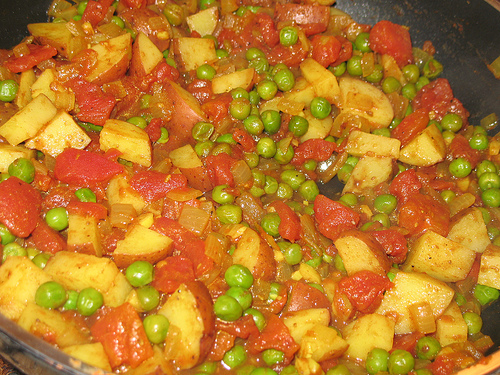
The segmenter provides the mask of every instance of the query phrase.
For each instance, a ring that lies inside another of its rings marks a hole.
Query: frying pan
[[[435,57],[445,66],[443,77],[449,79],[455,95],[470,112],[470,123],[477,126],[482,118],[494,112],[500,115],[500,83],[486,67],[500,55],[500,10],[497,0],[489,0],[490,4],[481,0],[337,0],[337,7],[352,15],[354,19],[361,23],[373,24],[383,19],[408,26],[415,46],[422,46],[424,41],[431,40],[438,51]],[[94,374],[96,369],[74,361],[48,344],[26,332],[0,314],[0,354],[11,363],[27,374]],[[46,10],[52,0],[0,0],[0,48],[10,48],[28,35],[26,27],[27,23],[47,21]],[[500,301],[483,311],[483,332],[491,336],[495,344],[490,353],[497,351],[500,343]],[[492,366],[484,366],[467,372],[477,374],[481,373],[500,374],[500,362]],[[333,195],[342,189],[337,181],[333,181],[320,187],[323,194]]]

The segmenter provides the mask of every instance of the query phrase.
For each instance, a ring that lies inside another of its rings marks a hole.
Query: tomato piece
[[[409,352],[416,356],[416,347],[417,341],[425,335],[420,332],[412,332],[412,333],[401,335],[395,335],[393,345],[393,350],[400,349],[405,350]]]
[[[5,61],[4,66],[12,72],[15,73],[20,73],[28,70],[34,67],[42,62],[51,58],[57,54],[57,49],[49,45],[45,45],[41,46],[40,45],[28,44],[28,47],[31,53],[18,57],[12,57]]]
[[[354,307],[361,312],[366,313],[372,313],[377,309],[381,302],[383,297],[383,293],[393,285],[386,276],[374,273],[368,270],[362,270],[353,275],[342,278],[338,285],[341,291],[346,294],[349,300]]]
[[[334,201],[321,194],[316,197],[314,204],[314,212],[319,231],[328,238],[334,241],[339,237],[341,233],[347,230],[356,228],[360,220],[359,214],[350,208],[336,201]]]
[[[295,353],[299,350],[300,346],[295,341],[291,335],[287,327],[277,315],[270,314],[266,316],[267,324],[258,337],[251,337],[247,342],[247,348],[250,353],[256,354],[266,349],[275,349],[283,351],[285,356],[283,365],[288,365],[291,361]]]
[[[70,148],[68,148],[56,157],[54,172],[56,178],[64,183],[86,186],[88,184],[94,184],[108,181],[114,176],[124,172],[124,167],[115,161],[109,160],[106,156],[94,152]]]
[[[140,317],[131,304],[125,303],[122,305],[112,309],[92,325],[90,329],[93,337],[102,344],[110,362],[111,367],[115,368],[122,365],[130,365],[133,369],[149,358],[153,356],[153,350],[145,331]]]
[[[90,23],[94,27],[102,21],[105,17],[107,13],[109,8],[112,4],[114,0],[98,0],[100,1],[89,0],[82,16],[82,20]]]
[[[409,31],[404,27],[386,20],[383,20],[374,25],[371,30],[369,40],[371,49],[380,54],[387,54],[393,57],[400,68],[401,67],[413,62],[412,44]]]
[[[418,235],[423,233],[429,229],[445,237],[449,234],[450,212],[447,205],[438,201],[431,196],[418,193],[413,195],[400,207],[398,219],[399,225],[409,231],[409,235]]]
[[[463,158],[470,162],[472,170],[477,166],[477,165],[481,159],[481,152],[471,147],[467,138],[461,134],[456,134],[449,146],[449,153],[452,155],[453,159],[459,158]]]
[[[312,51],[312,58],[314,59],[324,67],[326,68],[333,63],[339,58],[342,46],[340,41],[336,37],[332,36],[320,35],[316,35],[311,39]]]
[[[161,292],[171,294],[183,283],[190,281],[195,281],[195,278],[193,262],[188,258],[181,256],[170,256],[156,264],[154,275],[154,278],[151,285]]]
[[[459,362],[461,358],[460,353],[451,353],[447,354],[438,355],[434,361],[425,367],[429,370],[435,375],[449,375],[461,369],[458,362]]]
[[[326,295],[316,288],[305,283],[299,281],[294,283],[287,282],[290,290],[286,307],[286,311],[289,312],[303,310],[313,308],[324,308],[331,309],[331,304]]]
[[[153,118],[148,124],[144,130],[148,135],[151,142],[157,142],[158,140],[161,136],[161,129],[163,126],[163,120],[159,118]]]
[[[244,130],[240,128],[234,128],[232,132],[232,136],[233,140],[234,140],[240,144],[245,152],[251,152],[255,151],[256,143],[255,141],[249,133]]]
[[[335,36],[335,37],[341,44],[341,49],[339,55],[339,56],[336,61],[331,64],[332,66],[336,66],[341,64],[343,62],[347,61],[352,57],[353,45],[348,39],[340,35]]]
[[[207,171],[211,182],[214,187],[219,185],[226,184],[234,187],[234,179],[230,168],[238,161],[226,153],[221,153],[217,155],[209,155],[205,160]]]
[[[165,197],[168,192],[175,189],[184,188],[187,186],[187,178],[181,174],[167,174],[151,170],[143,171],[137,173],[131,178],[130,183],[131,187],[135,190],[148,202],[155,201],[164,197]]]
[[[230,350],[234,345],[236,337],[233,335],[223,330],[218,330],[215,335],[215,340],[212,347],[209,352],[209,353],[205,359],[208,362],[215,362],[222,361],[226,352]]]
[[[409,115],[405,117],[397,127],[393,129],[391,133],[391,137],[400,140],[402,146],[406,145],[426,128],[429,121],[429,116],[425,109],[418,109]]]
[[[394,178],[389,187],[389,190],[392,195],[396,196],[400,205],[405,203],[409,198],[411,196],[419,192],[422,187],[422,185],[414,169],[408,169],[402,172]]]
[[[224,331],[233,335],[240,338],[246,339],[250,337],[257,337],[260,333],[251,314],[247,314],[234,321],[225,321],[217,319],[216,322],[216,329]]]
[[[270,64],[274,65],[280,63],[282,63],[289,67],[298,67],[302,61],[306,58],[308,54],[308,50],[306,50],[302,44],[299,38],[299,42],[291,46],[287,47],[280,44],[276,45],[274,48],[267,52],[267,57],[270,63]]]
[[[102,126],[110,116],[113,109],[116,103],[116,98],[112,95],[104,93],[99,85],[87,81],[79,78],[75,78],[68,82],[69,87],[74,91],[79,110],[77,116],[80,121],[85,122],[89,122],[93,124]]]
[[[282,286],[281,286],[279,290],[278,295],[275,300],[272,301],[269,305],[269,310],[271,313],[278,314],[282,311],[286,304],[288,300],[288,292],[286,287]]]
[[[280,236],[289,241],[294,242],[300,239],[302,231],[300,220],[296,213],[285,203],[282,201],[276,201],[271,204],[275,209],[280,218],[280,223],[278,229]]]
[[[62,235],[58,232],[50,227],[44,220],[39,220],[38,224],[31,234],[31,240],[36,248],[41,251],[47,253],[54,254],[60,251],[66,250],[67,246],[66,241]]]
[[[376,241],[380,243],[384,250],[393,263],[401,264],[405,261],[408,250],[408,246],[407,241],[403,234],[396,230],[388,228],[390,229],[384,229],[371,232],[371,234],[375,239]]]
[[[37,226],[41,209],[42,199],[40,193],[30,185],[16,177],[10,177],[0,183],[0,222],[4,224],[9,230],[13,234],[18,237],[27,237]]]
[[[208,101],[202,104],[202,109],[208,118],[210,122],[211,122],[215,125],[219,123],[224,118],[228,115],[229,111],[229,106],[232,100],[232,97],[230,93],[226,93],[218,96],[214,99]]]
[[[68,204],[66,208],[69,214],[76,214],[84,216],[90,216],[95,218],[99,220],[104,220],[107,216],[107,208],[100,203],[92,202],[83,202],[75,200],[71,200]]]
[[[306,36],[317,34],[326,31],[329,23],[330,15],[330,11],[328,6],[313,4],[276,3],[275,12],[275,17],[277,22],[292,21],[299,26],[305,32]]]
[[[273,20],[269,14],[262,12],[260,12],[255,15],[254,21],[257,25],[260,32],[267,46],[272,47],[276,46],[279,42],[279,34],[277,30]]]
[[[300,166],[304,164],[307,160],[324,161],[328,159],[333,153],[337,148],[336,144],[322,139],[309,139],[299,145],[295,149],[294,156],[291,163],[296,166]]]
[[[123,4],[125,7],[130,8],[142,8],[146,6],[147,2],[147,0],[120,0],[120,4]]]

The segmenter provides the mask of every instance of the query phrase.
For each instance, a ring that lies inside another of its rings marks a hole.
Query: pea
[[[434,360],[441,349],[441,345],[437,339],[431,336],[426,336],[421,338],[417,341],[416,348],[416,353],[418,358],[426,360]]]
[[[306,178],[304,174],[294,169],[290,169],[283,171],[280,176],[282,181],[286,183],[294,190],[298,190],[301,185],[306,181]]]
[[[49,210],[45,216],[45,220],[48,225],[53,229],[57,231],[62,231],[68,227],[68,213],[64,207],[58,207]]]
[[[299,374],[296,368],[292,365],[289,365],[284,368],[283,369],[280,373],[280,375],[299,375]]]
[[[417,91],[421,90],[424,86],[430,83],[430,82],[429,78],[422,76],[420,77],[419,77],[415,85],[416,85],[416,87]]]
[[[479,207],[480,212],[481,211],[484,223],[487,224],[491,221],[491,217],[490,213],[487,209],[483,207]]]
[[[213,133],[215,128],[214,127],[211,123],[207,122],[197,122],[193,127],[191,132],[192,136],[196,141],[201,142],[207,141]]]
[[[366,77],[366,80],[371,83],[379,83],[383,78],[384,73],[383,72],[383,66],[380,64],[375,64],[373,71]]]
[[[317,162],[314,160],[312,159],[305,161],[304,165],[303,165],[306,170],[311,171],[315,171],[317,167]]]
[[[13,242],[16,238],[17,237],[13,235],[4,224],[0,224],[0,233],[1,243],[2,245],[6,245]]]
[[[389,216],[385,213],[378,213],[373,216],[372,217],[372,221],[381,223],[384,227],[390,227],[390,225],[391,225]]]
[[[301,184],[299,188],[299,192],[303,198],[307,200],[308,201],[312,202],[314,201],[316,197],[320,192],[318,187],[315,181],[313,180],[308,180]]]
[[[277,193],[278,198],[283,199],[291,199],[293,195],[293,190],[289,184],[283,182],[281,183],[279,183]]]
[[[236,119],[241,120],[242,120],[249,116],[251,111],[251,105],[249,100],[245,98],[241,97],[241,98],[234,99],[230,104],[229,109],[230,114]]]
[[[418,67],[414,64],[409,64],[405,66],[404,66],[402,70],[403,75],[409,83],[413,83],[413,84],[417,83],[418,80],[420,76],[420,71]]]
[[[326,373],[326,375],[349,375],[352,373],[351,372],[346,365],[343,364],[339,364],[329,369]]]
[[[184,17],[184,12],[181,6],[177,4],[173,3],[167,3],[164,8],[163,13],[165,16],[168,22],[173,26],[179,26],[182,24]]]
[[[409,373],[414,368],[415,360],[412,355],[408,351],[400,349],[396,349],[391,353],[389,357],[388,364],[389,374],[394,375],[401,375]]]
[[[230,204],[225,204],[220,206],[216,210],[216,214],[218,218],[222,224],[237,224],[241,222],[243,213],[241,207],[236,205]]]
[[[229,350],[224,354],[223,361],[225,365],[231,369],[232,369],[239,366],[245,362],[247,358],[247,354],[245,348],[241,345],[235,345]]]
[[[254,279],[252,274],[247,267],[239,264],[233,264],[227,269],[224,275],[226,283],[231,287],[236,286],[241,287],[247,289],[251,287],[253,283]]]
[[[241,306],[244,311],[250,307],[251,307],[252,301],[252,296],[251,292],[247,289],[237,286],[232,286],[225,294],[230,296],[237,300],[238,302]]]
[[[479,177],[484,173],[488,172],[492,172],[497,173],[497,168],[495,164],[489,160],[483,160],[477,165],[476,169],[476,173],[477,177]]]
[[[278,184],[277,180],[273,177],[268,175],[266,175],[265,180],[264,190],[266,194],[275,194],[278,189]]]
[[[247,164],[250,168],[255,168],[258,166],[260,159],[259,155],[258,155],[255,153],[245,153],[244,155],[244,159]]]
[[[343,62],[338,65],[333,67],[329,67],[328,69],[337,77],[339,77],[343,75],[346,71],[347,69],[347,63],[345,62]]]
[[[255,170],[252,170],[253,184],[255,186],[262,187],[265,185],[266,179],[266,175],[261,171],[257,169],[253,169]]]
[[[245,56],[248,61],[250,61],[256,58],[259,58],[266,57],[265,53],[263,51],[256,47],[251,47],[246,51]]]
[[[249,91],[249,96],[248,98],[249,100],[252,105],[258,105],[260,101],[260,97],[256,89]]]
[[[261,223],[260,224],[266,233],[274,237],[278,237],[279,235],[279,230],[278,230],[281,220],[278,214],[276,213],[268,213],[261,219]]]
[[[249,134],[254,135],[260,135],[264,130],[264,126],[263,122],[259,116],[255,115],[249,115],[248,117],[243,120],[243,122],[245,129]]]
[[[386,128],[377,128],[379,129],[374,129],[371,134],[383,136],[389,138],[390,138],[391,134],[390,129]]]
[[[290,69],[286,68],[287,69],[282,69],[275,73],[273,77],[273,80],[277,86],[279,90],[284,92],[289,91],[294,87],[295,83],[295,77],[291,71]]]
[[[462,128],[463,122],[462,118],[458,115],[454,113],[448,113],[443,117],[441,121],[441,125],[444,130],[447,130],[452,132],[455,133],[459,131]]]
[[[401,84],[395,77],[389,76],[383,80],[382,85],[382,89],[384,93],[389,94],[400,90],[401,88]]]
[[[426,368],[423,368],[415,370],[415,375],[433,375],[432,371]]]
[[[339,170],[337,174],[339,181],[345,184],[346,184],[349,179],[354,168],[353,166],[348,164],[344,164]]]
[[[88,0],[84,0],[79,3],[77,7],[77,11],[78,15],[83,15],[84,12],[87,6],[88,2]]]
[[[248,308],[250,309],[245,310],[244,315],[251,315],[259,331],[263,330],[266,324],[265,318],[263,314],[259,310],[252,308]]]
[[[456,194],[454,191],[450,190],[445,190],[440,193],[440,194],[443,199],[446,203],[450,203],[456,196]]]
[[[238,301],[234,298],[228,295],[222,295],[218,297],[213,306],[215,315],[220,319],[227,321],[234,321],[240,318],[243,314],[243,310],[241,306]]]
[[[379,372],[385,372],[388,370],[388,366],[389,354],[387,350],[380,348],[374,348],[369,352],[367,357],[365,366],[368,374],[375,374]]]
[[[279,112],[275,110],[267,110],[263,112],[262,111],[261,118],[265,132],[271,135],[276,133],[279,131],[281,124],[281,116]]]
[[[355,40],[354,45],[356,49],[362,52],[371,52],[371,50],[369,40],[369,33],[365,32],[360,32],[357,36]]]
[[[150,94],[144,94],[140,99],[140,107],[141,109],[145,109],[149,108],[151,96]]]
[[[321,120],[329,116],[331,112],[332,108],[332,107],[328,100],[322,97],[316,97],[311,101],[310,108],[311,114],[316,118]]]
[[[295,27],[291,26],[284,26],[280,31],[279,36],[280,42],[282,45],[287,47],[296,44],[298,40],[298,31]]]
[[[202,373],[211,375],[212,374],[217,370],[217,363],[215,362],[204,362],[196,368],[196,370],[202,372]]]
[[[8,168],[8,172],[10,176],[16,177],[27,183],[33,182],[35,175],[35,169],[33,163],[29,159],[23,158],[19,158],[10,164]]]
[[[140,287],[148,284],[152,282],[153,278],[153,274],[154,268],[152,264],[146,261],[136,261],[127,267],[125,274],[127,279],[132,286],[136,287]]]
[[[396,208],[397,204],[397,199],[394,195],[390,194],[384,194],[377,196],[374,201],[374,208],[379,212],[388,214],[392,212]]]
[[[392,130],[393,129],[395,128],[401,123],[402,119],[396,118],[394,118],[391,122],[391,124],[387,127]]]
[[[11,256],[27,256],[27,250],[16,242],[12,242],[4,246],[3,251],[2,260],[4,263],[6,259]]]
[[[146,120],[142,117],[138,116],[135,116],[130,118],[126,121],[142,129],[145,129],[148,124]]]
[[[268,137],[262,137],[258,142],[256,146],[256,150],[258,155],[263,157],[266,158],[273,158],[277,151],[277,147],[273,139]]]
[[[353,207],[354,206],[358,203],[358,199],[356,195],[352,193],[345,193],[340,197],[339,201],[349,207]]]
[[[56,309],[64,305],[67,298],[65,289],[62,285],[57,282],[53,281],[49,281],[40,285],[36,291],[35,296],[35,303],[40,306],[45,308],[52,309]]]
[[[19,89],[19,85],[13,80],[9,79],[1,81],[0,82],[0,100],[4,102],[10,102],[14,100],[16,96]]]
[[[361,76],[363,72],[362,71],[362,66],[361,64],[362,56],[358,55],[353,55],[347,62],[347,72],[352,76]]]
[[[77,309],[80,314],[85,316],[89,316],[96,312],[104,303],[102,294],[94,288],[89,287],[80,291],[77,302]]]
[[[474,289],[474,294],[475,298],[479,301],[482,306],[487,305],[487,304],[496,300],[499,298],[500,294],[499,290],[485,285],[479,284],[477,284]]]
[[[498,188],[491,188],[486,190],[480,195],[484,204],[488,207],[499,207],[500,205],[500,189]]]
[[[290,162],[293,158],[294,154],[294,150],[291,144],[290,144],[286,147],[285,151],[283,151],[284,147],[284,144],[289,143],[290,143],[288,139],[283,139],[278,142],[277,147],[276,154],[275,152],[274,158],[279,164],[284,165],[290,163]]]
[[[214,146],[214,142],[207,140],[209,141],[198,142],[194,147],[194,149],[198,156],[203,157],[205,157],[209,155]]]
[[[481,175],[478,180],[478,184],[481,190],[484,191],[491,188],[500,188],[500,177],[497,173],[493,172],[488,172],[481,174]]]
[[[276,371],[275,371],[270,368],[263,367],[259,367],[257,368],[256,368],[250,372],[250,375],[278,375]]]
[[[287,263],[291,265],[295,265],[300,263],[302,259],[302,250],[300,246],[300,245],[294,243],[283,249],[282,248],[282,252]]]
[[[480,332],[483,324],[482,319],[480,315],[474,312],[465,312],[464,314],[463,312],[463,317],[467,325],[468,329],[468,335],[472,335],[476,334]]]
[[[37,254],[32,260],[34,264],[38,267],[42,269],[44,269],[47,263],[50,258],[50,254],[46,253],[39,253],[41,254]]]
[[[275,349],[265,349],[262,353],[262,358],[264,361],[268,366],[272,366],[283,362],[285,358],[284,353],[283,351]]]
[[[269,100],[273,99],[276,94],[278,90],[278,88],[277,84],[273,81],[266,79],[264,79],[257,84],[257,94],[258,92],[260,98],[264,100]]]
[[[218,59],[221,59],[229,57],[229,53],[224,49],[216,49],[216,55]]]
[[[229,188],[229,185],[225,184],[223,185],[219,185],[215,187],[212,191],[212,199],[216,202],[220,204],[229,204],[233,203],[235,198],[235,196],[229,193],[224,190]]]
[[[450,163],[449,168],[450,173],[455,177],[459,178],[463,178],[469,175],[472,169],[470,163],[467,159],[459,157],[455,159]]]
[[[77,302],[79,294],[76,290],[70,290],[66,292],[67,297],[66,301],[62,307],[65,310],[76,310],[77,306]]]
[[[160,301],[160,295],[159,291],[154,288],[154,287],[150,285],[146,285],[140,287],[136,290],[138,299],[141,306],[144,311],[150,311],[157,307]]]
[[[474,134],[469,141],[469,145],[470,145],[472,149],[480,150],[484,150],[488,148],[489,143],[488,136],[485,134],[477,133],[479,134]]]
[[[145,317],[143,321],[143,326],[146,334],[150,342],[154,344],[160,344],[164,342],[166,338],[169,328],[170,323],[168,319],[164,315],[158,314],[153,314]]]
[[[441,63],[434,59],[429,59],[425,64],[422,71],[424,76],[431,80],[437,78],[443,71],[443,66]]]
[[[238,143],[234,140],[232,133],[226,133],[221,135],[216,138],[216,143],[224,143],[230,145],[230,144],[234,144]]]
[[[415,84],[411,83],[407,83],[407,84],[403,86],[401,90],[401,94],[406,98],[410,100],[413,100],[417,93],[417,90]]]
[[[165,60],[166,63],[171,66],[175,68],[177,68],[177,65],[175,61],[172,57],[166,57]]]
[[[253,59],[249,62],[248,67],[250,68],[254,68],[255,72],[259,74],[266,73],[269,69],[269,63],[266,57],[260,57]]]
[[[300,137],[306,133],[308,131],[309,127],[309,123],[307,119],[301,116],[295,115],[290,119],[288,126],[289,131],[291,131],[295,136]]]

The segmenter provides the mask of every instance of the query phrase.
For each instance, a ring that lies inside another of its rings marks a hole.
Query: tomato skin
[[[16,177],[10,177],[0,183],[0,222],[4,224],[9,230],[13,234],[18,237],[27,237],[37,226],[41,209],[42,199],[39,192],[30,185]]]
[[[103,20],[107,13],[109,8],[113,2],[113,0],[103,0],[97,1],[89,0],[82,16],[82,20],[85,21],[90,22],[92,25],[94,27]]]
[[[414,194],[418,193],[422,186],[421,182],[420,182],[414,169],[407,169],[394,178],[389,187],[389,190],[391,194],[397,197],[399,205],[406,203],[409,198]]]
[[[393,350],[400,349],[405,350],[409,352],[416,356],[416,347],[417,341],[425,335],[420,332],[413,332],[413,333],[401,335],[395,335],[393,345]]]
[[[288,312],[298,311],[313,308],[324,308],[331,309],[331,304],[323,292],[303,282],[297,281],[299,282],[287,282],[289,289],[288,301],[285,310]]]
[[[272,47],[276,46],[279,42],[279,34],[277,30],[273,20],[269,14],[261,12],[256,14],[254,21],[257,25],[260,32],[267,46]]]
[[[282,201],[276,201],[271,204],[276,210],[281,220],[278,229],[280,236],[289,241],[294,242],[300,239],[302,230],[299,217],[297,215],[287,204]]]
[[[307,160],[324,161],[328,159],[337,148],[336,144],[322,139],[310,139],[302,142],[299,146],[295,148],[294,156],[291,163],[296,166],[300,166],[304,164]]]
[[[63,251],[67,249],[66,240],[61,235],[60,233],[48,226],[48,224],[43,220],[39,220],[38,224],[31,234],[31,240],[37,249],[43,252],[54,254],[60,251]]]
[[[195,278],[193,262],[188,258],[181,256],[170,256],[156,264],[154,275],[154,278],[151,285],[161,292],[169,294],[173,293],[183,283],[190,281],[195,281]]]
[[[275,17],[277,22],[286,21],[292,21],[303,29],[306,35],[309,36],[326,31],[329,21],[330,11],[328,6],[318,5],[285,3],[287,4],[276,3],[275,12]]]
[[[148,135],[149,138],[152,143],[156,142],[161,136],[161,127],[163,127],[163,123],[162,119],[158,118],[153,118],[148,124],[144,130]]]
[[[256,143],[255,141],[249,133],[244,130],[240,128],[235,128],[232,132],[232,139],[239,143],[245,152],[251,152],[255,151]]]
[[[369,40],[371,49],[380,54],[387,54],[393,57],[400,68],[401,67],[413,62],[412,45],[410,34],[407,29],[402,26],[386,20],[383,20],[374,25],[371,30]]]
[[[470,147],[469,141],[461,134],[456,134],[449,146],[449,152],[453,158],[463,158],[470,162],[472,170],[476,167],[479,162],[481,158],[481,152]]]
[[[90,216],[95,218],[99,220],[104,220],[107,216],[107,208],[100,203],[92,202],[84,202],[73,200],[68,203],[66,208],[69,214],[76,214],[84,216]]]
[[[228,115],[229,111],[229,106],[232,100],[232,97],[230,93],[226,93],[219,96],[202,104],[202,109],[207,116],[210,122],[214,123],[215,125],[219,123],[224,118]]]
[[[224,331],[230,334],[240,338],[246,339],[250,337],[256,337],[260,334],[258,329],[251,314],[245,315],[234,321],[225,321],[217,319],[216,322],[216,329]]]
[[[401,206],[399,210],[398,222],[400,226],[408,230],[410,236],[420,235],[426,231],[431,230],[445,237],[449,234],[450,212],[448,206],[444,203],[439,202],[430,196],[418,193],[411,196],[406,203]]]
[[[406,145],[426,128],[429,121],[429,116],[425,109],[418,109],[409,115],[405,117],[397,127],[391,131],[391,137],[400,140],[402,146]]]
[[[231,169],[237,160],[233,158],[226,153],[221,153],[217,155],[209,155],[205,160],[207,171],[211,182],[213,186],[219,186],[217,185],[227,184],[234,187],[234,179],[232,174]]]
[[[43,61],[47,60],[56,55],[57,55],[57,49],[49,45],[45,45],[41,46],[32,44],[27,44],[28,47],[31,53],[18,57],[12,57],[7,60],[3,65],[13,73],[20,73],[28,70],[34,67]]]
[[[124,169],[122,165],[109,159],[104,155],[89,151],[68,148],[56,157],[54,172],[56,178],[63,183],[73,184],[83,186],[107,181],[116,175],[123,173]]]
[[[383,297],[383,293],[393,285],[386,276],[374,273],[368,270],[363,270],[344,278],[338,284],[341,291],[346,294],[349,300],[356,309],[364,313],[372,313],[377,309],[381,302]]]
[[[137,173],[131,178],[130,183],[131,187],[135,190],[148,202],[155,201],[166,196],[166,193],[172,190],[187,187],[187,178],[181,174],[167,174],[151,170],[143,171]]]
[[[351,42],[346,38],[340,35],[335,36],[335,37],[341,44],[341,49],[339,55],[339,57],[330,65],[335,66],[340,65],[341,63],[349,60],[352,56],[353,46]]]
[[[333,36],[316,35],[311,39],[312,49],[312,58],[319,62],[322,66],[326,68],[333,63],[339,58],[342,46],[339,40]]]
[[[375,240],[381,244],[384,250],[393,263],[401,264],[405,261],[408,250],[408,246],[407,241],[403,234],[398,231],[394,229],[387,229],[379,230],[371,232],[371,234],[375,239]]]
[[[330,199],[323,195],[319,194],[316,198],[314,204],[314,208],[315,216],[319,231],[324,235],[334,241],[338,238],[341,233],[347,230],[356,228],[360,220],[359,214],[353,210],[336,201]]]
[[[112,309],[91,326],[91,332],[94,338],[102,344],[110,362],[111,367],[114,368],[125,364],[135,368],[144,361],[153,356],[153,349],[146,335],[141,319],[133,306],[128,303]]]

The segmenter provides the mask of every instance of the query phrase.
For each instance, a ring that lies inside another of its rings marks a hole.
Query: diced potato
[[[94,255],[98,257],[102,257],[102,249],[100,232],[98,226],[98,219],[91,216],[87,216],[76,214],[68,214],[68,237],[67,242],[68,250],[85,254]]]
[[[0,144],[0,173],[7,173],[9,165],[16,160],[20,158],[24,158],[29,159],[35,157],[35,151],[27,149],[21,146],[12,146],[8,144]]]
[[[343,194],[348,193],[362,194],[365,189],[372,188],[390,179],[393,171],[392,166],[392,157],[375,157],[366,155],[360,159],[354,168],[349,179],[343,189]]]
[[[203,166],[203,164],[200,159],[191,145],[185,145],[181,147],[171,151],[169,154],[170,159],[172,160],[172,164],[178,168],[195,168]]]
[[[124,303],[132,288],[124,276],[113,261],[107,258],[97,257],[91,255],[62,251],[57,253],[48,261],[44,271],[56,281],[62,284],[65,288],[79,291],[88,287],[93,287],[100,291],[103,295],[105,304],[112,307],[116,307]]]
[[[142,129],[128,122],[114,119],[110,119],[105,122],[99,136],[100,146],[103,151],[107,151],[110,149],[116,149],[121,152],[120,157],[124,159],[138,164],[147,167],[151,166],[152,155],[151,154],[151,145],[148,134]]]
[[[20,108],[22,108],[28,104],[32,100],[31,87],[35,81],[36,77],[33,69],[29,69],[29,70],[22,72],[20,76],[19,87],[17,95],[15,101],[16,105]]]
[[[449,232],[447,238],[463,245],[476,252],[482,253],[491,242],[489,238],[487,228],[484,222],[482,214],[479,208],[472,208],[467,210],[453,218],[452,224]]]
[[[384,71],[384,77],[388,77],[391,76],[397,79],[401,84],[403,86],[407,83],[406,79],[403,74],[396,61],[393,57],[387,54],[383,54],[381,57],[381,63],[383,67]]]
[[[57,310],[53,310],[38,306],[33,302],[29,302],[17,322],[21,327],[37,336],[50,338],[50,341],[63,348],[68,346],[75,345],[86,344],[90,342],[90,337],[84,334],[79,325],[70,319],[63,316],[61,312]]]
[[[294,103],[300,103],[304,106],[309,107],[312,100],[317,96],[313,85],[300,76],[296,81],[294,87],[289,91],[285,92],[283,97],[288,101]]]
[[[469,272],[475,259],[476,252],[456,242],[450,240],[432,231],[427,231],[415,241],[402,268],[405,271],[425,272],[439,280],[447,282],[455,282],[464,279]]]
[[[242,88],[248,90],[252,84],[254,79],[255,70],[252,67],[247,69],[239,70],[230,73],[217,76],[212,79],[212,90],[215,94],[219,94],[223,93],[228,92],[236,88]]]
[[[372,156],[389,157],[397,159],[399,156],[399,152],[401,143],[398,139],[386,137],[357,130],[352,130],[349,135],[347,146],[347,152],[352,155],[357,157],[361,157],[372,154]]]
[[[319,97],[323,97],[331,103],[338,103],[340,94],[340,89],[335,75],[312,58],[306,58],[300,65],[300,69],[303,76],[313,87],[315,92],[315,95]]]
[[[91,141],[90,137],[87,134],[74,120],[66,111],[59,111],[53,119],[44,127],[38,132],[36,136],[28,140],[25,144],[26,147],[39,150],[54,157],[58,155],[67,148],[84,149]]]
[[[129,72],[130,75],[143,76],[151,73],[156,66],[164,59],[163,54],[153,42],[149,39],[147,35],[143,33],[139,33],[134,42],[132,49],[132,55]]]
[[[210,39],[206,38],[179,37],[181,38],[174,38],[171,45],[175,60],[178,68],[181,72],[185,72],[197,69],[200,66],[204,64],[217,59],[214,41]]]
[[[436,126],[435,124],[432,124],[427,127],[418,135],[400,150],[399,160],[410,165],[421,166],[431,166],[445,159],[446,153],[446,145],[442,134]]]
[[[28,304],[35,302],[35,294],[39,286],[46,282],[51,281],[51,277],[38,267],[27,257],[13,256],[7,258],[0,268],[0,312],[9,319],[17,321]]]
[[[61,55],[68,58],[72,58],[71,51],[71,40],[73,39],[73,35],[70,31],[65,23],[57,23],[52,22],[48,23],[35,23],[27,25],[30,34],[37,38],[42,44],[48,44],[56,48]]]
[[[303,358],[299,357],[295,359],[294,366],[296,369],[299,375],[322,375],[325,373],[322,369],[320,364],[312,359],[313,358]]]
[[[62,351],[71,356],[89,365],[97,367],[109,372],[112,370],[109,361],[108,357],[105,351],[103,345],[99,342],[94,343],[75,345],[69,346],[62,348]]]
[[[326,328],[330,322],[330,312],[325,308],[314,308],[312,309],[307,309],[286,313],[283,317],[283,323],[287,326],[294,341],[300,345],[306,332],[318,325]]]
[[[113,255],[114,260],[118,267],[124,268],[136,261],[147,261],[153,264],[166,257],[172,250],[173,241],[168,237],[150,229],[146,228],[141,225],[134,225],[127,233],[124,239],[117,242],[117,245]]]
[[[319,362],[334,358],[340,357],[347,349],[349,345],[346,340],[343,339],[334,328],[318,324],[306,332],[302,339],[298,355],[303,358],[311,358],[316,361]]]
[[[375,313],[362,316],[357,319],[344,328],[343,332],[345,340],[349,346],[344,354],[347,358],[358,361],[365,361],[369,352],[375,348],[380,348],[388,351],[392,349],[395,330],[395,324],[393,320],[387,316],[381,315]]]
[[[301,143],[309,139],[322,139],[326,138],[329,134],[333,125],[333,121],[332,117],[328,116],[325,118],[320,120],[313,116],[309,110],[304,111],[304,117],[308,120],[309,126],[307,131],[300,139]]]
[[[56,77],[56,73],[55,69],[45,69],[42,73],[36,80],[33,84],[31,88],[32,96],[34,98],[41,94],[43,94],[54,103],[55,103],[56,92],[51,89],[51,84],[55,81]]]
[[[108,200],[110,206],[117,204],[131,204],[139,215],[143,210],[146,205],[145,201],[138,192],[131,187],[126,177],[122,175],[120,175],[112,178],[110,181],[106,190],[106,196]]]
[[[24,141],[35,136],[41,128],[53,118],[57,114],[57,109],[45,95],[41,94],[30,102],[23,108],[19,111],[0,127],[0,135],[4,137],[10,144],[15,146]]]
[[[379,243],[372,238],[367,233],[356,230],[352,230],[342,234],[334,243],[342,260],[348,275],[352,275],[363,270],[368,270],[381,275],[385,275],[391,267],[391,263]]]
[[[388,127],[392,121],[394,116],[394,112],[391,103],[385,94],[379,89],[367,82],[362,81],[358,79],[348,77],[344,77],[339,80],[340,94],[341,98],[340,105],[341,111],[366,118],[375,128]]]
[[[482,253],[481,258],[480,268],[478,278],[478,284],[485,285],[493,288],[500,289],[500,248],[494,246],[490,246]]]
[[[416,328],[415,324],[411,317],[409,306],[420,303],[430,303],[434,317],[437,318],[442,314],[452,300],[454,295],[453,289],[443,282],[423,273],[412,272],[410,273],[399,271],[393,281],[394,285],[392,288],[385,292],[383,300],[376,313],[396,317],[395,334],[404,334],[414,332]]]
[[[186,21],[188,26],[190,30],[199,33],[201,37],[212,34],[217,26],[219,18],[219,14],[218,7],[210,7],[205,9],[186,17]]]
[[[442,347],[448,345],[455,343],[463,342],[467,341],[468,333],[468,327],[462,315],[460,308],[456,302],[452,301],[449,306],[439,318],[438,318],[436,323],[437,327],[435,335]]]

